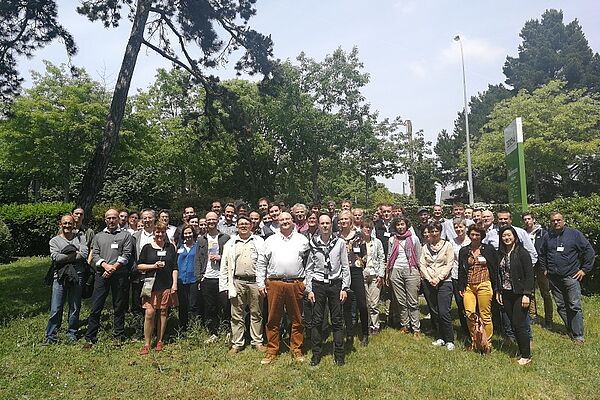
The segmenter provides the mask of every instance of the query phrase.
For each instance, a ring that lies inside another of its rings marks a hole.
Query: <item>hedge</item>
[[[74,203],[52,202],[48,203],[14,204],[0,205],[0,219],[6,223],[12,238],[10,255],[15,256],[46,256],[49,252],[49,240],[57,234],[60,217],[65,214],[70,213],[74,206]],[[100,204],[93,208],[93,217],[88,225],[95,230],[102,226],[103,214],[111,205]]]

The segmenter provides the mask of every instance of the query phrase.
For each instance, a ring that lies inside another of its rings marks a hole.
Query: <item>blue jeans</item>
[[[83,272],[78,273],[79,283],[66,288],[63,284],[59,283],[56,275],[53,280],[50,317],[46,329],[45,335],[48,341],[53,343],[58,341],[58,332],[62,323],[63,308],[66,297],[69,306],[68,319],[68,327],[66,335],[70,341],[78,340],[76,336],[79,325],[79,318],[81,306],[83,278]]]
[[[584,334],[583,317],[581,301],[581,289],[580,282],[570,276],[562,277],[555,275],[548,275],[551,291],[557,306],[557,311],[567,328],[570,337],[575,340],[584,340]]]
[[[431,305],[430,303],[431,317],[435,320],[438,331],[437,338],[443,340],[447,343],[454,342],[454,335],[452,325],[452,320],[450,316],[450,311],[452,302],[453,290],[452,282],[444,280],[438,283],[436,287],[431,286],[427,281],[425,284],[429,289]]]

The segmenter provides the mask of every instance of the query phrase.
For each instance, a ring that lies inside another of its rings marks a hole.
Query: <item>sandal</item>
[[[145,355],[149,354],[149,346],[145,345],[144,345],[142,349],[140,350],[139,355]]]
[[[161,341],[157,341],[155,349],[155,351],[159,352],[163,350],[163,342]]]

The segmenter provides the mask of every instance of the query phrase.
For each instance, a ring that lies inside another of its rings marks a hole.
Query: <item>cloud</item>
[[[417,11],[417,1],[411,0],[398,0],[393,4],[393,8],[398,14],[403,16],[412,15]]]
[[[460,35],[463,46],[465,60],[466,63],[493,64],[501,63],[508,53],[504,48],[493,44],[483,39],[468,37]],[[459,43],[455,41],[451,41],[442,51],[440,55],[440,62],[444,64],[456,64],[460,63],[460,56]]]
[[[426,78],[429,74],[429,70],[428,65],[426,62],[422,61],[411,61],[408,65],[409,70],[410,72],[415,78],[422,79]]]

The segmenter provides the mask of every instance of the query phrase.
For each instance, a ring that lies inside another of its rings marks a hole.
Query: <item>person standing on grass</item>
[[[300,362],[304,361],[301,349],[303,338],[302,309],[305,286],[304,281],[306,260],[309,249],[309,243],[306,237],[294,230],[292,217],[288,212],[284,212],[279,215],[278,223],[279,229],[265,240],[265,246],[264,253],[260,255],[256,269],[257,274],[256,279],[259,291],[263,297],[267,296],[268,304],[268,319],[266,324],[267,348],[266,354],[260,364],[267,365],[274,361],[279,351],[280,339],[280,327],[284,309],[291,321],[290,350],[295,361]]]
[[[540,268],[542,261],[539,256],[541,249],[542,242],[546,239],[548,232],[536,222],[535,218],[531,212],[526,212],[522,214],[522,219],[526,230],[538,254],[538,262],[534,264],[534,274],[535,282],[539,288],[543,300],[544,316],[544,324],[547,328],[551,328],[553,323],[553,307],[548,278]],[[537,303],[534,290],[531,299],[531,304],[529,312],[532,317],[537,319]]]
[[[364,276],[367,305],[369,313],[369,334],[374,335],[378,334],[380,329],[379,312],[379,303],[381,288],[384,284],[385,274],[384,254],[383,245],[380,240],[372,236],[374,229],[374,222],[368,218],[361,221],[362,237],[360,247],[361,250],[360,255],[357,259],[357,264],[363,268],[363,276]]]
[[[423,245],[419,263],[421,273],[425,281],[424,287],[429,293],[431,317],[437,327],[437,339],[431,344],[435,346],[445,346],[450,351],[454,350],[454,336],[450,314],[453,293],[451,277],[451,272],[454,261],[454,254],[452,246],[449,242],[440,238],[442,228],[440,223],[432,223],[426,229],[428,230],[430,243]]]
[[[179,320],[180,330],[183,332],[187,331],[190,317],[190,313],[194,316],[198,316],[199,310],[199,293],[197,281],[195,275],[195,258],[197,247],[197,235],[196,231],[192,225],[184,224],[182,231],[183,242],[177,250],[177,262],[178,268],[177,291],[179,306]]]
[[[151,290],[151,296],[142,296],[142,307],[145,311],[144,328],[144,345],[139,354],[144,355],[149,353],[154,330],[156,310],[160,317],[156,319],[157,329],[157,340],[155,350],[159,353],[163,348],[163,341],[166,328],[169,307],[178,305],[177,289],[178,271],[176,250],[173,244],[169,242],[166,231],[168,226],[160,221],[154,226],[154,241],[143,246],[138,260],[137,269],[141,272],[145,273],[147,278],[153,275],[155,280]]]
[[[393,235],[390,239],[386,278],[387,284],[393,291],[392,301],[397,302],[401,325],[400,332],[405,333],[412,333],[417,337],[421,336],[418,301],[418,292],[421,282],[421,278],[419,270],[419,260],[421,256],[422,247],[418,238],[410,229],[410,222],[406,217],[392,219],[392,229]]]
[[[75,221],[72,215],[64,215],[60,221],[60,232],[49,241],[51,259],[53,264],[52,275],[52,286],[51,311],[45,334],[45,345],[57,343],[58,335],[62,322],[63,306],[66,298],[69,304],[67,338],[72,343],[78,340],[77,335],[79,325],[79,317],[81,306],[83,278],[85,265],[88,255],[88,248],[86,244],[86,238],[83,232],[74,233]]]
[[[583,315],[581,303],[581,288],[580,283],[586,275],[590,273],[594,266],[595,252],[590,243],[581,232],[573,228],[565,226],[565,219],[562,213],[552,212],[550,216],[551,228],[541,247],[542,259],[542,269],[549,279],[551,291],[557,306],[557,311],[564,323],[572,340],[578,345],[584,345],[584,332]]]
[[[339,215],[339,227],[340,225],[339,237],[345,240],[350,268],[351,282],[350,284],[351,294],[348,299],[344,304],[344,316],[346,328],[346,346],[351,349],[354,341],[355,327],[355,323],[358,316],[360,319],[360,332],[359,334],[361,346],[366,347],[369,341],[369,313],[367,306],[363,269],[360,264],[357,264],[357,260],[360,255],[360,243],[362,234],[353,229],[352,214],[349,210],[343,210]]]
[[[141,293],[145,276],[137,267],[133,267],[130,273],[130,310],[134,317],[134,323],[136,334],[140,336],[143,334],[144,312],[142,305]],[[143,229],[132,234],[134,240],[135,252],[135,257],[136,263],[139,258],[141,251],[145,245],[154,241],[155,215],[155,210],[147,208],[141,211],[142,221],[144,225]]]
[[[128,303],[127,298],[129,282],[129,271],[127,267],[130,259],[135,256],[133,239],[130,233],[120,228],[117,209],[108,209],[105,214],[106,228],[94,236],[93,245],[93,256],[92,260],[97,270],[94,282],[94,288],[91,303],[91,309],[88,321],[88,327],[85,337],[86,342],[84,348],[89,350],[97,341],[97,334],[99,329],[101,313],[110,289],[111,292],[114,312],[113,333],[115,339],[114,344],[120,346],[124,340],[125,330],[125,314]]]
[[[461,325],[461,333],[465,339],[470,337],[466,319],[463,298],[460,294],[460,290],[458,282],[459,266],[459,253],[461,248],[470,244],[470,238],[466,235],[467,225],[465,219],[460,217],[458,218],[454,218],[453,222],[455,235],[450,241],[453,247],[454,253],[454,263],[451,274],[454,298],[456,303],[459,316],[459,320]]]
[[[316,366],[320,363],[322,355],[323,329],[323,323],[326,306],[329,308],[334,341],[334,361],[336,365],[341,366],[345,364],[344,341],[344,327],[342,305],[345,301],[350,284],[350,275],[347,252],[344,240],[331,233],[331,218],[327,215],[321,215],[319,219],[319,234],[314,236],[310,242],[310,251],[306,271],[306,289],[308,301],[314,305],[312,317],[312,329],[311,338],[313,343],[312,352],[311,366]]]
[[[471,242],[459,250],[458,261],[458,285],[459,293],[463,300],[467,323],[472,343],[470,350],[480,350],[487,354],[491,351],[491,340],[493,335],[492,312],[492,300],[498,289],[497,252],[491,244],[483,244],[482,241],[485,237],[487,231],[476,223],[467,228],[467,234]],[[488,341],[488,346],[484,348],[474,348],[475,338],[475,313],[482,322]]]
[[[230,237],[217,229],[218,217],[216,213],[211,211],[206,214],[207,230],[206,234],[198,237],[197,244],[195,264],[195,273],[203,299],[204,305],[204,316],[210,336],[205,343],[213,343],[217,341],[221,323],[229,325],[230,317],[230,305],[226,293],[220,293],[219,288],[220,267],[222,254],[225,246]]]
[[[224,247],[220,265],[219,290],[227,294],[231,304],[231,338],[232,346],[229,353],[233,355],[244,349],[246,329],[244,316],[246,308],[249,308],[251,346],[260,352],[265,352],[266,348],[263,344],[263,333],[262,300],[256,282],[256,266],[259,256],[264,250],[264,239],[252,233],[252,223],[246,215],[239,215],[236,222],[237,226],[237,234],[231,237]]]
[[[500,283],[496,298],[499,304],[503,305],[514,330],[520,354],[519,365],[525,365],[531,363],[531,353],[527,319],[530,300],[534,287],[533,267],[531,258],[527,250],[523,247],[515,229],[509,225],[504,225],[499,232],[500,244],[499,248],[500,254],[499,271]]]

